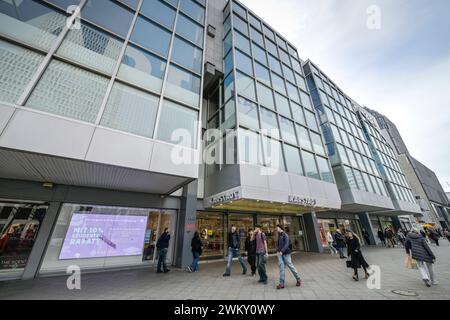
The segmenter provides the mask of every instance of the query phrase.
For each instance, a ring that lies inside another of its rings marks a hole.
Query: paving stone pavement
[[[192,274],[174,267],[169,274],[156,274],[154,268],[99,273],[82,275],[81,290],[68,290],[66,284],[67,277],[40,278],[27,281],[18,281],[0,282],[0,299],[56,299],[60,300],[95,299],[120,299],[133,300],[137,299],[184,300],[312,300],[320,299],[335,300],[374,300],[405,299],[446,300],[450,299],[450,243],[443,239],[440,247],[431,246],[437,257],[435,270],[439,284],[430,288],[426,287],[420,278],[418,270],[409,270],[404,267],[405,251],[401,248],[363,248],[363,252],[368,262],[381,267],[381,289],[368,290],[365,279],[355,283],[351,278],[352,270],[345,268],[345,261],[328,254],[302,253],[294,255],[293,260],[301,275],[303,282],[301,288],[295,287],[295,280],[287,269],[286,274],[286,287],[283,291],[275,289],[278,279],[278,267],[276,257],[270,257],[267,266],[269,281],[268,285],[257,284],[257,277],[241,274],[242,270],[236,260],[233,264],[232,277],[222,278],[225,267],[225,261],[200,264],[200,272]],[[407,297],[395,294],[392,290],[405,290],[417,293],[416,297]],[[362,278],[362,269],[359,276]]]

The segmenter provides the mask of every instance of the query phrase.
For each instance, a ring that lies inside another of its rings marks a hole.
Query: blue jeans
[[[191,266],[192,271],[194,272],[199,270],[199,263],[198,265],[200,254],[197,252],[192,252],[193,256],[193,260]]]
[[[166,258],[168,250],[169,249],[165,248],[159,250],[159,254],[157,267],[157,271],[161,271],[161,264],[162,266],[164,271],[166,271],[168,270],[166,262]]]
[[[345,256],[344,253],[344,247],[339,247],[337,248],[339,253],[340,257],[344,257]]]
[[[260,277],[260,281],[267,281],[268,277],[267,275],[265,266],[266,262],[265,253],[257,253],[257,260],[258,272]]]
[[[284,286],[285,280],[285,270],[286,266],[288,267],[295,278],[298,282],[300,279],[300,277],[297,270],[293,264],[291,258],[291,254],[285,254],[287,255],[278,256],[278,262],[280,273],[280,284]]]
[[[228,254],[226,270],[226,274],[231,274],[231,267],[232,259],[235,257],[237,257],[242,267],[243,271],[243,272],[247,272],[247,268],[245,264],[244,260],[240,254],[240,249],[236,249],[229,247],[228,250]]]

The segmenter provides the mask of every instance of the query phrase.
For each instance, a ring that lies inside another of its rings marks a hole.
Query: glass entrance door
[[[48,207],[47,205],[37,204],[5,203],[0,203],[0,276],[6,274],[13,274],[19,276],[23,271],[27,263]]]
[[[197,229],[200,234],[203,244],[203,251],[202,258],[205,259],[223,258],[225,255],[225,217],[223,213],[198,212],[197,214],[196,225]]]
[[[285,216],[281,219],[283,219],[283,225],[285,226],[285,230],[289,236],[291,240],[294,252],[295,251],[306,251],[304,236],[303,230],[301,225],[300,224],[300,218],[296,216]]]
[[[147,225],[145,234],[144,247],[143,257],[143,261],[150,261],[154,262],[156,255],[156,247],[157,237],[159,232],[158,228],[159,222],[159,211],[151,211],[148,216]]]
[[[236,226],[236,227],[241,239],[240,247],[243,252],[245,249],[245,240],[248,234],[248,230],[250,229],[254,229],[254,223],[253,216],[251,215],[234,214],[230,214],[229,217],[229,228],[230,230],[232,225]]]

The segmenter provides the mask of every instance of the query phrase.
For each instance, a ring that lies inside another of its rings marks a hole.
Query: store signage
[[[316,205],[317,204],[317,200],[315,199],[304,197],[297,196],[293,195],[289,195],[288,202],[294,204],[296,204],[304,206],[310,206],[312,207]]]
[[[215,205],[227,202],[234,201],[240,199],[240,192],[238,191],[234,191],[227,193],[216,196],[211,197],[209,201],[211,205]]]

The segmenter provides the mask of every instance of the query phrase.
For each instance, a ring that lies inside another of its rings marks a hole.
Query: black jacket
[[[282,252],[283,255],[286,255],[291,254],[290,242],[289,237],[286,232],[281,232],[278,237],[277,244],[277,252]]]
[[[428,229],[429,234],[431,239],[435,241],[438,240],[439,240],[440,236],[437,231],[436,231],[432,229]]]
[[[192,252],[197,252],[200,256],[202,253],[202,249],[203,245],[201,239],[198,237],[193,237],[193,239],[191,241],[191,248]]]
[[[336,243],[336,247],[339,248],[344,248],[345,246],[345,236],[342,234],[338,232],[335,232],[334,237],[334,239]]]
[[[159,249],[167,249],[169,247],[170,235],[169,233],[163,233],[158,240],[156,246]]]
[[[355,236],[354,235],[353,239],[348,238],[347,241],[347,254],[351,259],[351,267],[354,268],[361,268],[361,266],[363,266],[367,269],[369,266],[362,255],[360,243],[359,239]]]
[[[249,237],[246,238],[245,247],[245,251],[246,251],[248,255],[256,255],[256,240],[255,236],[253,240],[249,239],[251,238]]]
[[[418,261],[433,263],[436,258],[427,243],[425,239],[422,235],[417,233],[412,232],[407,235],[405,246],[406,253],[409,255],[411,251],[412,258]]]
[[[384,241],[385,239],[384,233],[382,231],[378,231],[378,236],[381,241]]]
[[[237,231],[233,233],[231,231],[228,236],[228,247],[230,247],[233,249],[240,249],[240,236],[238,232]]]

